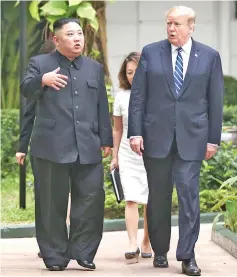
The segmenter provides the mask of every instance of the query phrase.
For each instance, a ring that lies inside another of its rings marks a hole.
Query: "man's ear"
[[[193,33],[195,28],[195,27],[194,23],[191,23],[189,27],[189,34]]]
[[[56,46],[60,44],[59,43],[58,39],[54,34],[53,39],[53,41]]]

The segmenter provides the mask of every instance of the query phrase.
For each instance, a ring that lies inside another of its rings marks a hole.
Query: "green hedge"
[[[226,126],[237,126],[237,104],[235,105],[228,105],[230,106],[224,105],[223,114],[223,125]]]
[[[17,109],[7,110],[7,109],[1,111],[1,179],[6,178],[9,174],[13,174],[17,171],[18,173],[18,167],[16,163],[15,156],[16,151],[18,146],[19,132],[19,110]]]
[[[224,101],[225,105],[237,105],[237,79],[231,76],[224,76],[224,82],[225,90]]]

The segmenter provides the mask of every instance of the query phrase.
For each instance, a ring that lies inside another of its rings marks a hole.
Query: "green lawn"
[[[27,177],[26,192],[26,209],[19,209],[19,176],[14,177],[8,176],[10,178],[2,179],[1,186],[1,220],[2,224],[7,223],[33,223],[35,218],[34,213],[34,199],[33,180],[32,175],[28,173]]]

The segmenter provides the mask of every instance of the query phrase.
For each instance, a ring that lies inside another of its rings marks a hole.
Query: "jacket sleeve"
[[[223,106],[224,88],[224,84],[222,68],[221,61],[219,53],[217,53],[214,59],[213,63],[209,82],[208,93],[208,112],[209,126],[208,143],[216,144],[220,145],[221,137],[222,126],[223,114]]]
[[[32,132],[35,119],[36,110],[37,100],[27,100],[26,103],[25,111],[24,111],[22,123],[22,127],[20,131],[19,144],[18,148],[18,152],[26,153],[28,152],[28,148]]]
[[[146,54],[146,50],[147,49],[143,48],[140,60],[133,79],[130,98],[129,104],[128,119],[128,132],[127,137],[129,138],[133,136],[142,136],[142,127],[144,114],[145,104],[147,92],[147,86],[146,67],[147,63]]]
[[[99,93],[98,116],[99,130],[99,134],[101,142],[101,147],[106,146],[113,147],[112,129],[109,112],[108,100],[107,95],[104,78],[104,71],[102,65],[100,68]]]
[[[24,78],[20,86],[20,90],[24,97],[28,99],[35,99],[39,96],[43,94],[44,89],[42,86],[42,79],[43,75],[40,71],[40,69],[36,59],[34,57],[30,59],[28,67]]]

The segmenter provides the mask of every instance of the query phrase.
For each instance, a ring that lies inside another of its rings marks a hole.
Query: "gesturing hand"
[[[45,73],[42,78],[42,86],[44,86],[46,85],[53,88],[57,90],[60,90],[60,88],[64,88],[67,84],[66,80],[69,78],[66,75],[58,74],[60,67],[58,67],[58,68],[51,72]]]

